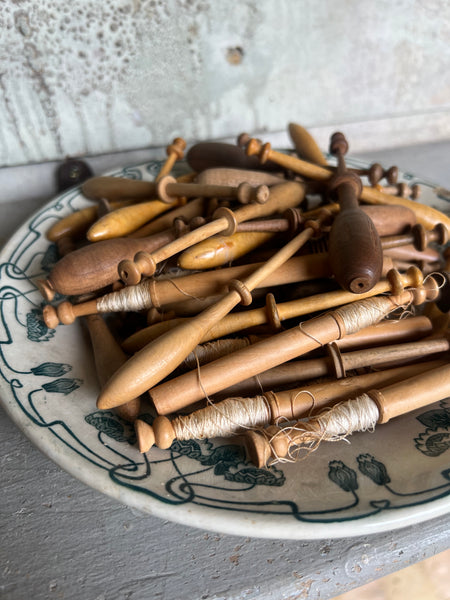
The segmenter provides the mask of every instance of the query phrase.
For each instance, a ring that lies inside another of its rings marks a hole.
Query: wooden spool
[[[158,416],[151,425],[138,419],[135,423],[138,445],[141,454],[147,452],[154,445],[162,449],[168,449],[175,439],[182,440],[229,436],[241,433],[246,430],[261,427],[270,424],[276,424],[281,420],[291,421],[316,414],[325,407],[329,407],[351,395],[360,394],[375,386],[386,386],[445,364],[443,360],[399,367],[352,377],[336,381],[330,380],[280,392],[268,392],[256,398],[230,398],[186,415],[177,417],[171,421],[165,416]],[[235,405],[234,412],[229,409]]]
[[[302,184],[290,182],[272,187],[269,200],[264,204],[248,204],[237,209],[233,212],[225,208],[219,208],[215,213],[212,221],[190,232],[166,246],[151,254],[147,253],[139,253],[135,256],[134,261],[124,261],[120,263],[118,268],[120,279],[128,285],[138,284],[143,274],[149,276],[154,274],[157,264],[195,244],[216,234],[223,233],[230,235],[235,232],[238,224],[251,219],[265,217],[298,205],[303,201],[305,188]]]
[[[338,339],[351,332],[347,327],[354,327],[355,331],[379,321],[397,306],[419,301],[423,302],[426,295],[430,300],[438,295],[436,282],[430,277],[423,290],[408,290],[395,297],[379,297],[360,300],[319,317],[307,321],[296,327],[289,329],[202,367],[200,379],[196,371],[184,374],[150,389],[150,395],[158,414],[170,414],[203,398],[211,396],[220,391],[227,385],[232,385],[275,366],[303,355],[310,351]],[[107,386],[107,392],[99,397],[99,408],[106,408],[103,399],[109,404],[111,398],[119,396],[119,388],[114,390],[112,379]],[[358,315],[358,325],[353,318],[351,326],[342,321],[342,314]],[[134,357],[145,356],[157,341],[137,353]],[[374,312],[365,310],[369,307],[377,307]],[[126,400],[126,395],[121,396]]]
[[[111,402],[116,405],[122,403],[122,393],[129,393],[122,388],[126,379],[134,380],[139,370],[139,376],[138,387],[143,386],[148,389],[160,381],[178,366],[200,341],[206,332],[240,302],[246,305],[251,303],[251,291],[273,272],[282,265],[313,235],[323,220],[328,218],[328,212],[324,211],[322,218],[310,223],[306,222],[304,230],[273,255],[264,265],[257,269],[242,281],[236,280],[229,283],[230,292],[218,302],[187,322],[175,329],[168,332],[147,346],[133,357],[128,363],[130,369],[128,373],[126,368],[115,376],[102,392],[98,401],[99,408],[106,408]],[[160,357],[161,361],[153,360],[148,362],[148,355]]]
[[[85,319],[89,332],[94,355],[94,360],[98,379],[101,387],[105,384],[118,368],[124,364],[128,358],[119,345],[101,316],[97,315],[89,315]],[[133,423],[138,416],[140,411],[140,397],[132,399],[128,402],[115,410],[120,417]]]
[[[167,230],[149,237],[136,239],[122,238],[106,240],[90,245],[86,245],[67,254],[56,263],[45,280],[37,280],[36,284],[45,299],[50,302],[57,293],[65,295],[78,295],[96,291],[118,280],[117,265],[122,260],[132,258],[138,251],[145,250],[150,252],[172,241],[176,236],[173,230]]]
[[[289,169],[302,176],[317,181],[327,181],[332,177],[332,173],[324,167],[303,161],[296,157],[291,156],[272,150],[271,145],[267,143],[263,145],[257,139],[251,139],[246,146],[246,151],[249,156],[258,155],[261,162],[263,163],[268,160],[275,162],[284,168]],[[370,204],[395,204],[408,207],[415,212],[417,221],[423,224],[426,229],[432,229],[437,223],[442,222],[450,232],[450,218],[438,210],[426,205],[407,199],[385,194],[373,187],[369,187],[363,186],[363,188],[359,199]]]
[[[345,168],[344,156],[347,151],[347,143],[342,133],[336,133],[331,137],[330,152],[338,157],[338,168],[334,177],[329,180],[330,188],[337,196],[340,209],[332,225],[329,237],[329,252],[331,269],[336,279],[343,289],[359,294],[369,291],[381,278],[383,256],[380,239],[372,220],[360,208],[358,199],[362,190],[362,185],[360,179]]]
[[[427,371],[389,385],[380,389],[372,389],[367,394],[374,403],[377,409],[378,415],[377,424],[387,423],[391,419],[428,405],[447,397],[450,393],[450,365],[447,363]],[[244,435],[247,455],[252,462],[259,467],[263,467],[269,462],[278,461],[304,445],[310,445],[327,439],[327,426],[322,423],[319,415],[306,422],[299,422],[285,429],[273,426],[263,430],[248,432]],[[327,422],[331,423],[333,409],[327,413]],[[358,396],[352,403],[362,402]],[[355,431],[339,432],[349,435]]]

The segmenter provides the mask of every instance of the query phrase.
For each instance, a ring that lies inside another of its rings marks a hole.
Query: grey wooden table
[[[152,599],[231,600],[327,599],[445,550],[450,546],[450,515],[394,531],[359,537],[305,541],[268,540],[216,534],[184,526],[141,514],[89,488],[61,470],[37,450],[0,409],[1,475],[0,523],[2,534],[0,549],[0,598],[7,600],[35,599],[130,600]],[[47,200],[53,189],[53,165],[47,164],[26,168],[0,169],[0,188],[8,195],[8,201],[0,203],[0,246],[26,217]],[[388,165],[395,164],[450,188],[450,142],[364,154],[366,159]],[[148,158],[148,153],[95,159],[91,162],[96,172],[128,162]]]

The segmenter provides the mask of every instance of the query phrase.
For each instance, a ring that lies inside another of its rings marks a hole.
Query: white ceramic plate
[[[91,350],[82,322],[48,331],[41,318],[43,301],[34,282],[49,272],[57,257],[55,247],[46,240],[45,232],[57,219],[88,204],[78,189],[70,189],[49,203],[24,224],[0,253],[0,381],[1,401],[11,418],[40,450],[64,469],[87,484],[129,505],[156,516],[189,525],[231,534],[278,538],[308,539],[359,535],[401,527],[447,513],[450,505],[450,408],[446,400],[378,427],[375,432],[353,435],[350,443],[324,444],[305,461],[260,470],[246,462],[241,448],[233,440],[175,442],[167,452],[154,448],[146,456],[138,453],[132,428],[110,412],[99,412],[95,405],[98,389]],[[422,201],[443,210],[448,210],[448,200],[437,196],[431,183],[403,174],[403,180],[422,185]],[[125,177],[152,179],[161,164],[156,161],[113,173]],[[348,160],[352,166],[363,166],[359,162]]]

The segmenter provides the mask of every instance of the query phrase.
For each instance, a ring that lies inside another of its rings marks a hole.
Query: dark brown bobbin
[[[252,297],[251,293],[248,289],[244,283],[236,279],[234,279],[229,282],[228,287],[230,291],[236,291],[239,295],[241,299],[240,303],[245,306],[249,306],[252,302]]]
[[[413,226],[411,232],[413,239],[413,243],[416,249],[420,251],[424,251],[430,242],[434,242],[440,245],[445,245],[448,241],[448,231],[446,227],[443,223],[439,223],[431,230],[427,230],[420,224]]]
[[[337,379],[342,379],[346,377],[346,371],[344,362],[342,359],[341,351],[339,347],[334,341],[326,345],[326,350],[332,366],[334,370],[334,374]]]
[[[127,285],[135,285],[141,281],[141,273],[145,272],[148,277],[152,276],[156,272],[157,264],[151,254],[146,252],[139,252],[135,255],[134,260],[124,260],[119,263],[118,270],[119,276],[122,281],[126,282]]]
[[[289,231],[291,235],[295,235],[303,227],[304,219],[302,210],[298,208],[290,208],[285,211],[283,215],[287,220],[289,224]]]
[[[181,216],[174,218],[173,225],[173,227],[175,234],[177,238],[182,236],[190,230],[190,224],[188,225],[185,218]]]
[[[190,230],[193,230],[204,225],[207,221],[206,217],[201,216],[197,216],[190,220],[189,225]]]
[[[274,295],[271,293],[266,294],[266,302],[265,306],[266,310],[267,320],[269,324],[274,331],[281,331],[283,328],[275,299]]]
[[[345,136],[343,133],[338,131],[333,133],[330,139],[329,150],[330,153],[335,156],[340,154],[340,155],[344,156],[347,154],[349,146]]]

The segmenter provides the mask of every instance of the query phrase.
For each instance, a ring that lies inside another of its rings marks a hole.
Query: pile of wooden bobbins
[[[277,461],[295,460],[302,452],[314,450],[322,441],[336,441],[356,431],[372,430],[375,425],[450,395],[447,276],[444,247],[450,230],[450,218],[417,200],[421,190],[397,181],[399,170],[374,164],[365,170],[346,167],[347,142],[342,132],[332,135],[329,151],[335,158],[332,167],[307,131],[296,123],[288,125],[293,150],[280,152],[242,133],[236,145],[213,142],[197,143],[190,148],[184,161],[185,141],[177,137],[167,149],[167,158],[154,182],[112,177],[93,177],[85,181],[80,190],[93,204],[60,220],[48,231],[47,238],[58,246],[61,256],[46,280],[37,283],[45,299],[51,303],[58,292],[71,300],[45,305],[42,316],[50,329],[83,318],[89,330],[101,391],[96,403],[100,410],[114,410],[124,419],[134,422],[140,451],[147,452],[153,445],[168,449],[175,439],[210,438],[240,435],[250,460],[262,467]],[[157,415],[152,424],[141,417],[151,406]],[[113,314],[121,315],[121,326],[110,327]],[[184,174],[175,178],[171,174],[183,164]]]

